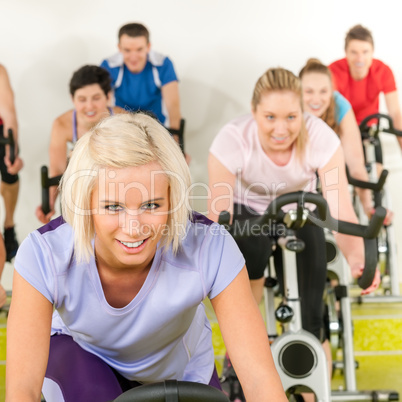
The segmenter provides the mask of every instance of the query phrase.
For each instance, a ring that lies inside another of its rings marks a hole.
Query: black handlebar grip
[[[391,117],[385,114],[379,113],[375,113],[377,114],[372,114],[363,119],[359,126],[360,131],[362,132],[367,131],[368,127],[367,124],[370,120],[377,119],[379,124],[381,119],[387,120],[388,122],[388,128],[386,129],[382,129],[383,132],[392,134],[399,137],[402,137],[402,131],[398,130],[394,128],[393,121]]]
[[[372,283],[375,275],[377,264],[377,241],[375,238],[370,239],[364,238],[365,256],[365,265],[362,276],[358,278],[358,285],[363,289],[367,289]]]
[[[380,206],[376,208],[374,214],[373,214],[368,226],[342,221],[335,221],[335,225],[337,223],[338,227],[333,229],[334,230],[340,233],[369,239],[373,239],[377,237],[383,225],[384,220],[387,212],[385,208]]]
[[[367,116],[363,119],[359,125],[360,132],[368,129],[367,123],[372,120],[377,119],[379,122],[381,118],[382,118],[387,120],[390,128],[393,127],[392,119],[387,115],[379,113],[374,113],[376,114],[371,114]]]
[[[167,381],[139,386],[129,390],[117,397],[113,402],[131,402],[135,401],[150,402],[181,401],[179,402],[229,402],[229,400],[223,392],[206,384],[172,380],[165,380]]]
[[[365,189],[369,189],[375,192],[380,192],[384,186],[386,180],[389,173],[386,169],[382,170],[381,174],[377,182],[376,183],[372,182],[368,182],[361,180],[356,179],[351,176],[350,175],[348,169],[346,169],[347,176],[349,184],[353,185],[353,186]]]
[[[15,145],[12,128],[8,129],[8,141],[10,148],[9,159],[12,165],[13,163],[14,165],[15,157]]]
[[[230,222],[230,218],[231,216],[229,212],[230,211],[224,211],[220,212],[218,223],[225,226],[228,226]]]
[[[179,129],[175,129],[169,128],[168,131],[169,131],[171,135],[177,135],[178,137],[178,142],[183,154],[185,153],[184,148],[184,133],[185,123],[185,119],[181,119],[180,121],[180,125]]]
[[[383,225],[385,217],[386,217],[387,211],[384,207],[378,206],[380,207],[376,207],[374,214],[372,216],[368,226],[363,237],[367,239],[375,239],[378,235]]]
[[[182,151],[184,154],[184,148],[185,150],[184,143],[184,136],[185,120],[183,119],[181,119],[180,123],[180,127],[179,132],[180,130],[179,140],[179,144]]]
[[[46,216],[50,211],[49,189],[48,180],[49,182],[48,170],[47,166],[42,166],[41,169],[41,182],[42,202],[42,210]]]

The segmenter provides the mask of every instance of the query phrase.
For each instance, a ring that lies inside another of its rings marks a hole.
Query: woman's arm
[[[274,402],[287,401],[279,376],[276,370],[270,349],[268,338],[261,314],[251,292],[246,266],[225,290],[211,300],[212,305],[215,311],[227,350],[243,389],[247,402],[276,401]]]
[[[208,163],[209,184],[210,196],[208,200],[208,218],[216,222],[218,221],[220,211],[229,211],[232,216],[233,209],[233,194],[235,186],[235,182],[236,178],[213,154],[209,154]]]
[[[13,294],[7,326],[7,352],[6,375],[6,402],[41,401],[41,390],[47,365],[49,350],[51,322],[53,308],[49,301],[14,270],[13,285]]]
[[[352,109],[350,109],[343,118],[339,126],[340,128],[340,138],[345,157],[345,160],[350,173],[353,178],[364,181],[369,181],[368,174],[365,166],[362,141],[361,140],[361,135]],[[373,204],[371,190],[356,188],[356,191],[360,199],[366,215],[371,216],[373,208]]]
[[[347,178],[345,171],[345,165],[343,153],[341,146],[339,146],[329,162],[322,168],[318,170],[322,187],[323,196],[328,202],[331,214],[336,219],[354,223],[358,223],[349,195]],[[361,276],[365,259],[363,238],[336,233],[335,236],[337,243],[341,251],[347,260],[352,271],[352,275],[356,278]],[[377,288],[380,282],[379,273],[377,272],[372,285],[361,293],[369,293]]]

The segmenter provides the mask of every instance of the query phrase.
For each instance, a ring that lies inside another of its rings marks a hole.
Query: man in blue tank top
[[[100,66],[109,71],[114,89],[115,101],[116,105],[126,109],[135,111],[139,110],[151,112],[167,127],[173,129],[179,129],[181,120],[178,81],[172,62],[169,58],[152,50],[149,38],[149,32],[144,25],[137,23],[130,23],[121,27],[118,35],[119,41],[118,46],[119,52],[103,61]]]

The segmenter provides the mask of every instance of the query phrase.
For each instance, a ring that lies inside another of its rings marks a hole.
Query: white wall
[[[201,0],[121,0],[113,2],[104,0],[72,0],[68,1],[46,0],[0,0],[1,63],[7,66],[15,92],[20,126],[21,150],[26,165],[21,174],[21,192],[16,214],[18,236],[21,240],[39,224],[34,215],[34,209],[40,202],[40,166],[48,162],[47,149],[51,125],[54,118],[72,106],[68,93],[68,83],[73,71],[85,64],[97,64],[105,57],[116,51],[117,31],[122,24],[135,21],[143,22],[151,31],[151,41],[154,49],[169,55],[173,60],[180,79],[182,110],[187,122],[186,147],[192,158],[191,169],[194,181],[207,182],[206,161],[209,145],[220,127],[230,119],[249,110],[250,98],[255,81],[268,67],[283,66],[297,73],[309,57],[319,57],[325,64],[343,56],[343,42],[346,31],[359,22],[373,30],[376,47],[375,55],[393,68],[398,85],[402,88],[402,59],[396,51],[402,35],[396,0],[340,0],[336,1],[310,0]],[[386,163],[391,164],[391,184],[397,184],[401,174],[400,152],[393,141],[388,140]],[[397,208],[402,194],[396,187],[393,191],[396,226],[402,226]],[[205,202],[199,201],[196,205],[199,210],[204,210]]]

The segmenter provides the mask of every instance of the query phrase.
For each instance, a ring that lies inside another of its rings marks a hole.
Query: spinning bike
[[[362,138],[366,163],[370,182],[375,183],[378,179],[382,179],[384,175],[388,175],[388,171],[382,170],[380,178],[378,174],[377,163],[382,163],[382,155],[381,144],[379,134],[386,133],[394,135],[398,137],[402,137],[402,131],[395,130],[392,120],[389,116],[382,114],[374,114],[366,117],[359,126]],[[396,240],[393,226],[391,225],[386,227],[382,227],[378,236],[378,256],[382,278],[382,288],[386,296],[400,296],[396,244]],[[379,190],[374,188],[374,207],[381,205],[390,210],[392,210],[390,195],[384,178],[383,187]],[[367,219],[357,199],[355,199],[356,210],[361,222],[365,223]],[[374,297],[364,298],[365,301],[387,301],[394,302],[396,298],[390,298],[384,297],[380,300],[378,296]],[[371,188],[369,184],[363,182],[355,183],[352,180],[351,184],[364,188]]]
[[[336,401],[395,401],[399,400],[399,396],[397,392],[390,390],[369,390],[365,391],[357,389],[356,372],[358,365],[354,358],[353,333],[351,306],[352,301],[349,292],[349,287],[350,279],[349,268],[343,256],[337,246],[332,233],[326,232],[327,262],[328,276],[329,280],[327,286],[325,301],[328,308],[328,323],[329,335],[332,353],[332,358],[333,374],[338,368],[343,374],[343,385],[342,390],[331,391],[331,400]],[[332,280],[336,281],[336,286],[332,286]],[[341,358],[339,358],[339,351],[341,351]],[[375,247],[372,252],[375,254]]]
[[[360,287],[367,288],[372,282],[376,267],[375,238],[379,231],[386,212],[382,207],[377,210],[368,227],[345,222],[337,221],[330,216],[327,203],[319,194],[297,192],[283,195],[275,199],[261,217],[250,219],[253,228],[262,227],[267,224],[280,227],[277,245],[282,249],[284,273],[284,301],[274,312],[273,293],[273,287],[266,298],[268,316],[267,323],[273,324],[273,317],[280,321],[285,330],[279,337],[275,329],[268,328],[270,338],[274,339],[271,347],[275,363],[285,389],[289,396],[293,394],[299,398],[301,392],[312,391],[315,395],[318,401],[326,402],[331,400],[330,384],[325,354],[321,344],[317,338],[302,328],[300,301],[298,291],[296,253],[302,251],[305,243],[295,237],[295,230],[301,227],[306,223],[312,223],[318,226],[339,232],[366,238],[366,266],[362,276],[359,280]],[[303,205],[310,202],[318,207],[319,219],[311,215],[309,210]],[[285,213],[281,208],[286,205],[297,203],[297,208]],[[221,216],[220,222],[226,225],[229,221],[228,214]],[[233,227],[227,226],[235,239],[237,234],[233,232]]]

